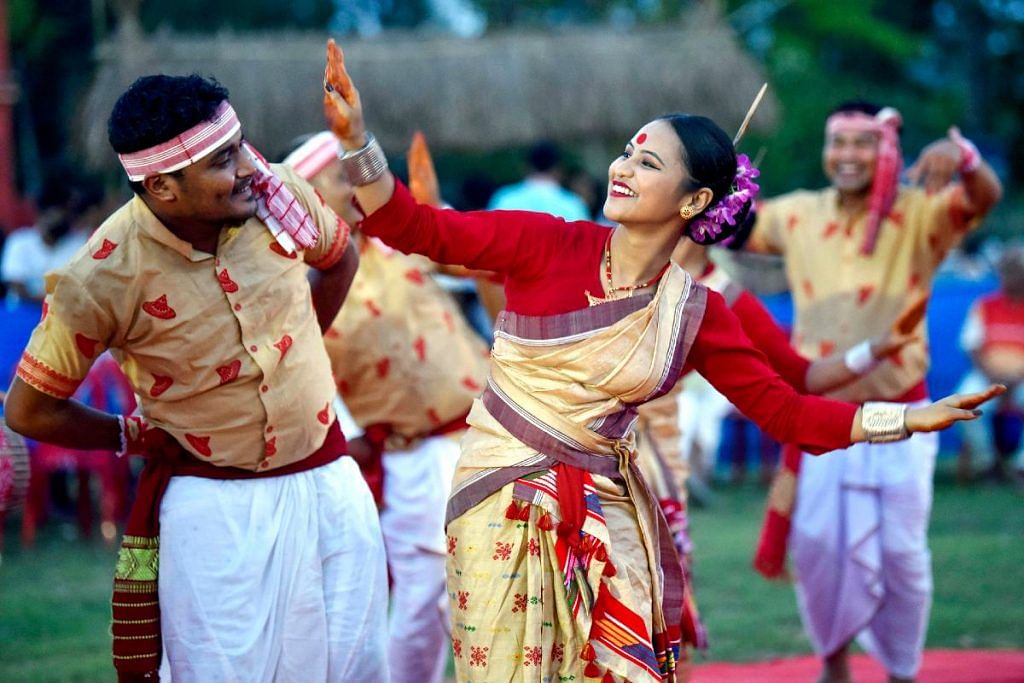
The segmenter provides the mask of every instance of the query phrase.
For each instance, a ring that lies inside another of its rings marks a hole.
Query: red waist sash
[[[120,550],[115,575],[112,602],[113,661],[119,681],[157,681],[162,653],[158,589],[159,543],[159,512],[161,500],[171,478],[175,476],[195,476],[218,480],[253,479],[284,476],[305,471],[331,463],[347,453],[345,440],[336,422],[331,425],[321,447],[302,460],[277,469],[258,472],[230,467],[220,467],[199,460],[183,448],[161,457],[147,459],[139,479],[135,500],[131,508]]]

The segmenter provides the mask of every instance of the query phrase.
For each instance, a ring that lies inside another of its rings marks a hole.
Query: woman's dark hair
[[[731,192],[737,169],[736,153],[731,138],[713,121],[707,117],[680,113],[673,113],[658,118],[671,124],[679,139],[683,150],[683,163],[690,177],[686,190],[693,191],[706,187],[712,191],[713,199],[704,211],[710,209]],[[713,243],[721,242],[733,236],[742,225],[751,208],[749,202],[737,217],[736,225],[723,224],[721,233],[714,238]],[[693,225],[693,220],[687,226]]]
[[[108,121],[108,139],[114,151],[120,154],[139,151],[163,143],[203,121],[212,120],[219,104],[228,99],[229,91],[214,80],[193,74],[188,76],[155,75],[140,77],[117,100]],[[131,182],[132,189],[138,194],[143,194],[142,182]]]

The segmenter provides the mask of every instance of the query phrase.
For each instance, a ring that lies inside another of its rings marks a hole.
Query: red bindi
[[[646,141],[647,137],[647,133],[642,133],[638,135],[637,140],[637,144],[642,144]]]

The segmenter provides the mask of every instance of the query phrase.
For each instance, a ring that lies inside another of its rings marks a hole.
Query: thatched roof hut
[[[569,143],[598,140],[621,140],[650,118],[677,109],[708,115],[734,131],[764,76],[717,13],[698,9],[673,26],[654,28],[575,28],[551,32],[505,32],[471,40],[408,33],[390,34],[371,40],[343,40],[348,66],[361,91],[369,125],[388,150],[404,149],[414,128],[422,129],[435,150],[485,150],[528,143],[542,137]],[[129,29],[99,48],[97,75],[83,108],[79,137],[86,160],[95,168],[110,168],[116,161],[107,144],[104,122],[117,96],[138,76],[149,73],[198,73],[214,76],[231,90],[233,103],[242,118],[248,135],[270,155],[280,150],[295,136],[324,127],[320,99],[325,35],[263,34],[180,35],[164,31],[142,38]],[[777,106],[769,96],[754,123],[762,128],[774,124]]]

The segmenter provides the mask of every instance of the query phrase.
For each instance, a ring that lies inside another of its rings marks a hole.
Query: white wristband
[[[118,458],[125,456],[128,449],[127,429],[125,419],[123,415],[116,415],[119,424],[120,448],[115,454]]]
[[[878,363],[872,352],[870,341],[864,340],[851,348],[844,354],[844,363],[849,370],[857,375],[861,375],[865,374],[874,368]]]

